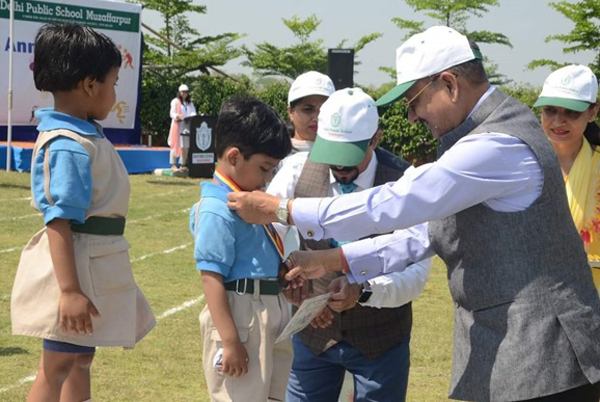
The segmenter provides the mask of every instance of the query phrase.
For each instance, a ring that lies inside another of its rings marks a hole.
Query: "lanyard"
[[[271,241],[277,251],[279,255],[282,260],[284,259],[284,248],[283,243],[279,235],[274,228],[272,224],[265,224],[267,225],[262,225],[268,237]],[[214,180],[221,185],[222,185],[234,192],[238,192],[242,191],[229,177],[224,174],[216,167],[214,174]]]

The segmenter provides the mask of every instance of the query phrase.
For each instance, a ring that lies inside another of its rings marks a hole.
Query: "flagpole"
[[[13,54],[14,32],[14,4],[16,0],[10,0],[9,30],[9,36],[10,40],[9,47],[9,58],[8,81],[8,99],[7,108],[8,112],[7,121],[7,153],[6,170],[11,172],[11,153],[12,131],[12,116],[13,94]]]

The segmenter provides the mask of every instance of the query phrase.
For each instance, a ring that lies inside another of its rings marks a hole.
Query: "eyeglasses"
[[[406,101],[405,102],[405,106],[407,107],[407,111],[413,111],[414,113],[414,103],[417,98],[435,81],[439,78],[440,74],[435,74],[429,82],[428,84],[427,84],[416,93],[410,100]]]

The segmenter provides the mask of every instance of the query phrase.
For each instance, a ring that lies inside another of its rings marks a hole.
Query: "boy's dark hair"
[[[221,158],[228,147],[237,147],[247,161],[253,154],[265,154],[276,159],[282,159],[291,152],[291,140],[284,122],[273,108],[254,98],[248,97],[238,97],[227,100],[223,103],[220,110],[218,120],[215,128],[217,157]]]
[[[72,23],[65,24],[48,24],[41,27],[35,38],[34,59],[34,80],[37,89],[41,91],[55,92],[60,91],[69,91],[77,87],[78,83],[88,77],[103,83],[111,69],[121,66],[121,54],[110,38],[86,26]]]

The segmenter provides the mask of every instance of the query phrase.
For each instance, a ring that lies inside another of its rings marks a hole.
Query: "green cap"
[[[583,101],[571,99],[555,97],[541,97],[534,103],[533,107],[546,106],[552,106],[559,107],[571,110],[578,112],[582,112],[586,110],[590,107],[591,103]]]
[[[317,136],[315,143],[309,157],[312,162],[338,166],[355,166],[361,163],[364,158],[366,150],[370,142],[370,139],[356,142],[345,142],[326,140],[319,136]]]
[[[386,93],[375,102],[375,106],[384,106],[389,104],[395,101],[404,95],[418,80],[411,80],[413,81],[406,82],[398,85],[393,88]]]

